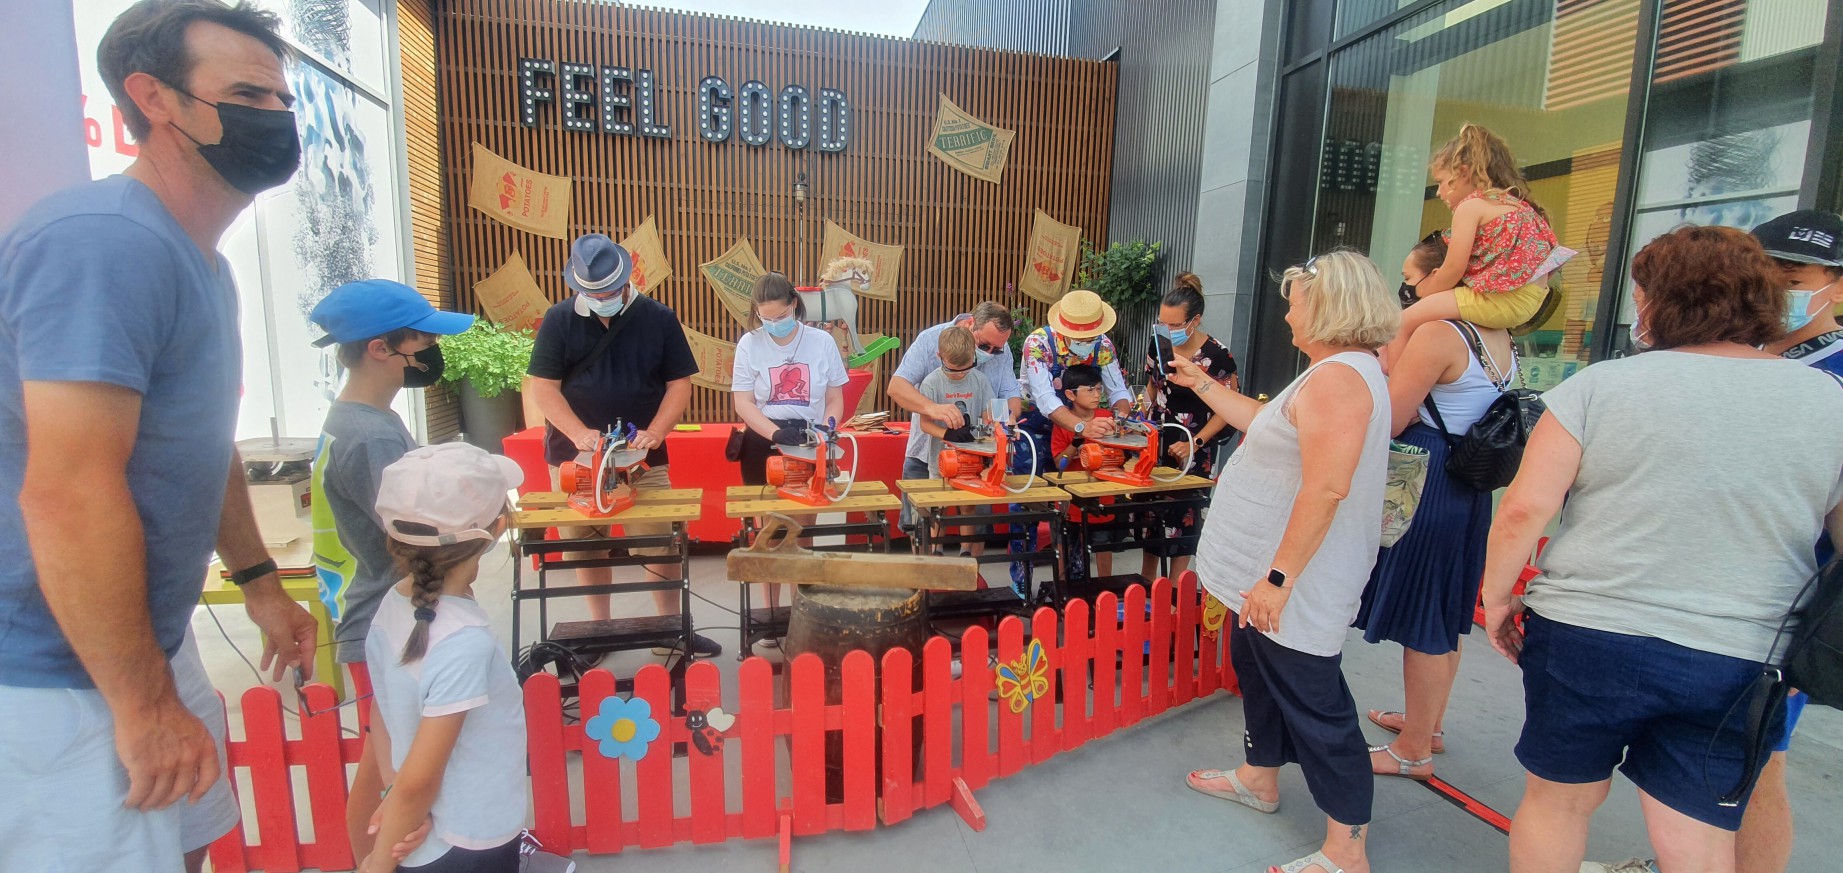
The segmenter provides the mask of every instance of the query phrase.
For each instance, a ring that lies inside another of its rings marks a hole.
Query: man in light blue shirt
[[[977,344],[976,370],[985,376],[995,397],[1007,400],[1013,421],[1021,412],[1023,395],[1009,346],[1009,339],[1015,325],[1009,310],[999,303],[987,301],[976,305],[970,313],[962,314],[947,322],[924,329],[908,347],[887,388],[889,398],[912,413],[909,439],[906,447],[902,479],[928,479],[928,438],[920,429],[918,416],[925,415],[955,428],[967,423],[953,406],[931,402],[917,387],[930,373],[939,368],[938,341],[942,331],[956,324],[971,330]],[[975,416],[984,411],[972,410]]]
[[[282,588],[257,528],[234,438],[242,369],[236,297],[229,263],[215,250],[222,235],[258,192],[286,182],[299,164],[299,141],[275,14],[245,5],[147,0],[128,9],[110,27],[98,48],[98,67],[140,150],[125,174],[67,189],[39,201],[0,241],[0,492],[0,611],[0,752],[0,866],[0,870],[197,871],[208,845],[235,825],[240,814],[224,773],[224,716],[188,631],[213,549],[240,587],[251,618],[267,637],[263,666],[312,670],[316,623]]]

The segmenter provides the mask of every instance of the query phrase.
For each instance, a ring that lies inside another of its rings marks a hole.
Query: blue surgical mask
[[[595,315],[605,318],[611,318],[619,314],[625,305],[624,295],[617,294],[610,298],[600,299],[583,295],[588,307]]]
[[[1098,340],[1083,340],[1079,341],[1071,340],[1068,344],[1068,348],[1071,355],[1080,358],[1087,358],[1092,354],[1098,344]]]
[[[981,365],[985,363],[993,357],[993,354],[983,349],[976,349],[976,354],[975,365]]]
[[[777,320],[762,320],[761,324],[764,331],[773,338],[783,338],[791,334],[798,326],[798,320],[790,315]]]
[[[1784,315],[1784,326],[1788,332],[1796,332],[1810,323],[1814,317],[1811,302],[1816,295],[1823,293],[1837,283],[1833,282],[1819,288],[1811,290],[1792,289],[1787,292],[1787,306]]]
[[[1155,335],[1169,340],[1175,346],[1182,346],[1190,337],[1190,331],[1186,328],[1172,328],[1162,323],[1158,323],[1154,327]]]

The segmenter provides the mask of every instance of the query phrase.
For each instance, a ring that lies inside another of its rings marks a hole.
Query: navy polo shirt
[[[636,295],[615,321],[632,320],[606,351],[574,379],[566,378],[595,348],[607,330],[598,317],[577,315],[573,298],[553,305],[546,313],[538,331],[527,373],[533,377],[563,381],[562,395],[585,426],[602,431],[617,418],[645,429],[657,414],[669,382],[697,374],[699,367],[674,311],[649,297]],[[580,453],[569,438],[553,427],[546,428],[546,459],[551,466],[575,459]],[[664,445],[649,453],[647,464],[658,468],[669,461]]]

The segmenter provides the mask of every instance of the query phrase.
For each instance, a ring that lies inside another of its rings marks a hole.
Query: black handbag
[[[1454,437],[1449,433],[1430,394],[1424,404],[1450,450],[1445,465],[1446,473],[1456,481],[1481,491],[1492,491],[1506,486],[1514,479],[1530,434],[1545,411],[1539,392],[1523,387],[1512,388],[1495,370],[1483,348],[1482,339],[1471,324],[1454,321],[1471,343],[1473,352],[1500,395],[1462,436]],[[1513,364],[1517,359],[1514,342],[1512,348]],[[1517,367],[1519,380],[1523,375]]]

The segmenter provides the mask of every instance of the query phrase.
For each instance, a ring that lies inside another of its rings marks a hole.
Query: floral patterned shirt
[[[1089,364],[1100,368],[1109,406],[1122,401],[1131,402],[1132,396],[1119,365],[1118,356],[1110,339],[1100,336],[1094,350],[1087,358],[1079,358],[1070,352],[1066,338],[1056,334],[1052,344],[1051,333],[1047,327],[1040,327],[1029,335],[1023,343],[1020,377],[1028,389],[1025,393],[1026,409],[1034,408],[1046,416],[1065,405],[1060,395],[1060,380],[1062,369],[1073,364]]]
[[[1463,281],[1466,286],[1480,293],[1507,293],[1529,284],[1558,244],[1550,224],[1527,203],[1505,194],[1476,191],[1463,199],[1461,203],[1480,198],[1515,207],[1513,211],[1483,222],[1478,226]],[[1442,237],[1450,244],[1453,231],[1443,230]]]

